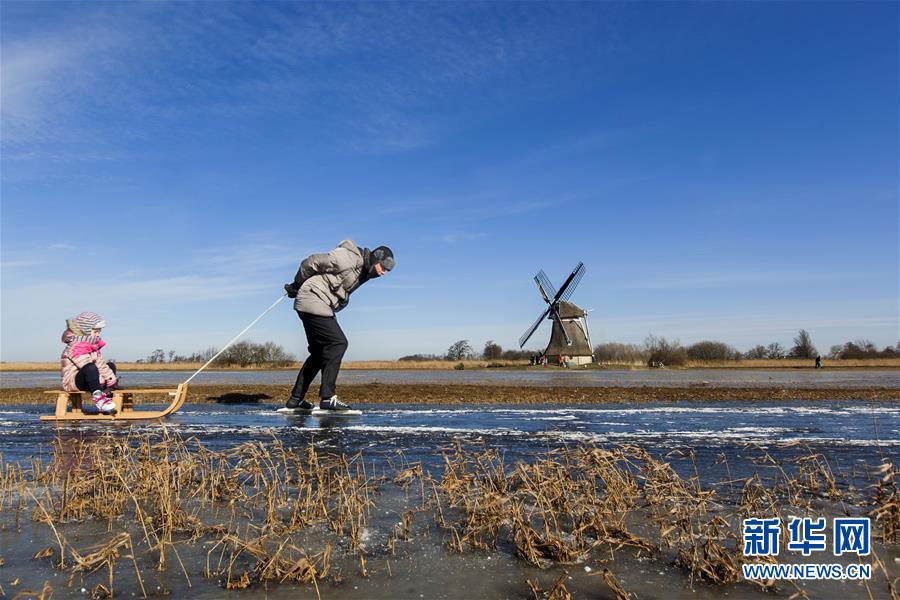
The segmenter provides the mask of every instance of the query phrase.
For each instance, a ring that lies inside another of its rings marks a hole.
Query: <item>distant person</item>
[[[110,394],[117,386],[118,378],[115,364],[104,360],[102,350],[106,343],[100,336],[106,322],[96,313],[85,311],[66,321],[67,327],[60,339],[66,345],[61,356],[61,376],[63,389],[68,392],[85,391],[91,393],[94,406],[103,414],[113,414],[117,411]]]
[[[817,356],[815,359],[815,368],[817,369],[821,368],[821,356]]]
[[[347,340],[334,315],[347,306],[351,294],[368,280],[382,276],[395,267],[395,261],[392,250],[384,245],[371,250],[357,246],[350,240],[344,240],[331,252],[312,255],[302,261],[293,281],[283,286],[288,296],[295,299],[294,308],[302,322],[308,342],[309,356],[300,370],[286,408],[309,410],[314,406],[304,398],[312,382],[320,371],[322,372],[319,408],[336,411],[349,410],[350,406],[336,398],[336,381],[343,356],[348,346]]]

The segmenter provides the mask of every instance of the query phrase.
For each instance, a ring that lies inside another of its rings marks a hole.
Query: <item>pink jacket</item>
[[[75,379],[80,369],[90,363],[95,363],[99,371],[101,382],[109,386],[114,385],[117,380],[115,375],[102,356],[101,349],[105,346],[105,342],[98,336],[78,336],[69,329],[65,329],[60,339],[66,346],[61,355],[61,376],[63,390],[72,392],[79,391],[75,383]]]

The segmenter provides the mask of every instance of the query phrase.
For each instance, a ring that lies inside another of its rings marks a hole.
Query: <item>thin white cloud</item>
[[[65,42],[43,38],[40,43],[14,44],[4,47],[2,62],[2,84],[3,117],[12,119],[12,123],[39,119],[48,101],[56,98],[58,92],[55,85],[58,75],[79,60],[79,51],[67,51]],[[4,131],[4,138],[15,140],[15,131]]]
[[[560,200],[517,198],[510,198],[510,193],[508,189],[482,190],[475,193],[462,193],[444,197],[401,199],[392,199],[385,210],[386,214],[407,218],[415,217],[417,225],[436,223],[451,223],[455,225],[461,222],[473,223],[541,211],[560,205]],[[454,235],[454,231],[449,234],[432,233],[428,238],[440,241],[443,235]]]
[[[297,248],[291,248],[285,245],[264,243],[259,244],[246,243],[224,247],[202,249],[190,260],[195,265],[218,271],[224,270],[231,273],[255,273],[277,269],[288,271],[296,266],[301,258],[306,256],[299,256]]]
[[[655,273],[644,269],[640,279],[629,280],[621,278],[605,287],[610,290],[625,290],[700,289],[724,287],[730,288],[779,284],[796,284],[802,282],[831,281],[850,281],[867,276],[867,272],[858,270],[850,272],[816,268],[770,269],[759,269],[735,267],[724,270],[700,272],[696,269],[684,273],[660,272]]]
[[[48,154],[34,149],[33,145],[79,137],[83,141],[97,141],[91,130],[65,123],[83,109],[82,102],[89,102],[90,94],[104,96],[106,87],[101,72],[111,63],[110,54],[125,46],[126,36],[118,28],[90,23],[79,24],[70,27],[54,26],[27,37],[14,35],[8,30],[10,17],[7,13],[4,29],[2,59],[2,112],[3,126],[2,139],[6,149],[4,159],[25,160],[33,154],[57,160],[85,160],[87,156],[51,150]],[[102,159],[108,156],[101,151],[93,150],[90,154]],[[21,149],[10,154],[9,149]]]
[[[14,260],[10,261],[4,261],[0,262],[0,268],[5,269],[12,269],[30,267],[42,264],[42,261],[30,260]]]
[[[471,233],[461,232],[451,233],[438,236],[437,240],[444,243],[453,244],[461,242],[470,241],[485,237],[488,234],[481,232],[473,232]]]
[[[169,339],[168,344],[182,351],[182,340],[194,336],[194,330],[214,328],[219,332],[211,338],[215,341],[225,336],[234,324],[234,335],[245,323],[241,311],[248,299],[257,300],[264,307],[282,292],[269,285],[243,281],[238,277],[179,276],[136,280],[111,279],[90,281],[56,279],[51,282],[2,289],[2,311],[0,315],[0,348],[4,360],[51,358],[56,350],[62,319],[89,308],[120,324],[114,349],[121,356],[138,357],[158,346],[147,348],[132,340],[130,336],[146,334],[157,340]]]
[[[313,123],[329,123],[331,147],[340,152],[371,154],[402,152],[434,143],[460,123],[452,100],[468,90],[478,95],[503,93],[497,78],[518,77],[521,65],[546,70],[554,49],[571,41],[562,33],[573,24],[573,13],[544,6],[525,9],[511,5],[500,13],[488,5],[386,4],[375,10],[367,4],[307,5],[216,3],[157,3],[148,4],[86,5],[80,10],[49,11],[41,28],[16,27],[17,13],[5,13],[3,57],[4,144],[24,144],[93,136],[94,146],[114,144],[116,139],[188,135],[193,114],[245,116],[287,111]],[[179,127],[150,129],[147,122],[178,122]],[[19,148],[18,159],[33,155],[35,148]],[[115,157],[115,153],[97,149],[97,158]],[[54,149],[58,157],[80,156]],[[207,75],[227,71],[228,78]],[[252,26],[245,17],[252,10]]]
[[[512,177],[519,177],[530,172],[542,172],[587,156],[616,148],[630,145],[657,132],[665,126],[665,121],[657,120],[590,132],[577,137],[563,138],[555,142],[549,142],[538,145],[525,145],[520,152],[511,153],[493,162],[485,163],[481,167],[473,169],[471,176],[490,181]],[[612,173],[602,179],[601,188],[592,190],[594,194],[604,189],[611,189],[621,186],[652,179],[655,175],[643,171],[640,175]]]
[[[378,305],[374,305],[362,303],[359,303],[359,305],[354,307],[354,312],[375,312],[398,311],[413,311],[417,309],[417,305],[406,304]]]
[[[138,306],[166,302],[188,303],[238,297],[266,290],[269,286],[257,283],[249,283],[234,277],[177,276],[173,277],[130,281],[112,280],[99,284],[95,281],[85,282],[78,280],[69,281],[58,279],[52,283],[45,283],[4,290],[4,313],[13,314],[29,312],[36,300],[54,296],[64,289],[67,297],[80,299],[95,298],[95,302],[111,305],[122,303]]]
[[[560,205],[560,202],[555,200],[518,200],[510,201],[502,199],[490,204],[484,204],[463,209],[460,217],[476,220],[482,220],[493,219],[515,215],[530,213],[543,210]]]

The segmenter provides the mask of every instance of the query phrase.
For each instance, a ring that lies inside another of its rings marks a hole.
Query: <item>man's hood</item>
[[[352,240],[347,239],[340,242],[339,246],[348,250],[362,257],[364,256],[362,249],[357,246]]]

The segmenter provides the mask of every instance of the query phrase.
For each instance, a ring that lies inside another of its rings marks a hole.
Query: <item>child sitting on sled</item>
[[[94,405],[98,411],[106,414],[115,412],[115,404],[111,397],[112,390],[116,388],[118,380],[114,363],[105,361],[100,350],[106,345],[100,336],[105,323],[102,317],[92,312],[83,312],[66,321],[67,328],[62,335],[62,341],[66,346],[61,356],[61,373],[63,390],[71,392],[80,391],[91,392]]]

